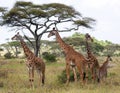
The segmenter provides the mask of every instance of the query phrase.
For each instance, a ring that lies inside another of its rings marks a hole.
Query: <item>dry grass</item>
[[[66,84],[61,84],[58,82],[58,78],[57,78],[60,73],[65,69],[65,64],[64,60],[58,61],[60,62],[50,64],[46,64],[46,75],[45,84],[42,88],[42,86],[38,86],[38,77],[36,72],[35,75],[35,89],[33,90],[29,88],[28,73],[27,69],[23,61],[21,64],[21,59],[4,60],[0,61],[0,64],[2,63],[1,62],[6,62],[5,64],[0,65],[0,87],[0,93],[119,93],[120,91],[120,75],[119,73],[120,69],[120,65],[119,63],[120,57],[114,57],[112,62],[111,63],[112,66],[108,69],[108,76],[105,82],[101,84],[92,84],[94,83],[87,84],[84,86],[83,87],[79,81],[76,83],[73,82],[69,84],[69,86],[64,85]],[[103,61],[104,63],[105,58],[103,57],[101,58],[99,58],[101,65]]]

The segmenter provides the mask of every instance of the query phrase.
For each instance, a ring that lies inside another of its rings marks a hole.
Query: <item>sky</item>
[[[113,43],[120,44],[120,12],[120,0],[0,0],[0,7],[8,7],[9,9],[12,8],[16,1],[29,1],[35,3],[33,4],[38,4],[55,3],[60,3],[72,6],[73,7],[78,11],[85,17],[90,17],[96,20],[96,25],[94,26],[94,30],[92,29],[85,29],[83,28],[78,31],[78,32],[83,33],[90,33],[90,35],[98,39],[99,40],[107,40],[112,42]],[[8,41],[6,40],[10,38],[15,34],[15,32],[11,32],[7,27],[0,27],[0,44]],[[67,34],[63,33],[60,33],[60,35],[64,36],[68,36],[72,34],[67,32]],[[47,37],[43,36],[46,37],[42,39],[47,39]]]

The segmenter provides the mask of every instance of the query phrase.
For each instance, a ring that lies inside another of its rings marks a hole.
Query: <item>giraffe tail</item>
[[[44,83],[44,78],[42,78],[42,85],[44,85],[45,81]]]
[[[86,77],[86,73],[84,71],[83,75],[83,79],[84,81]]]
[[[99,69],[97,76],[97,82],[100,83],[100,71]]]
[[[42,77],[42,87],[44,85],[45,81],[45,74],[43,72]]]

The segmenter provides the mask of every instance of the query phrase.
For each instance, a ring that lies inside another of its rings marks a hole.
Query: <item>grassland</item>
[[[58,60],[58,62],[49,64],[46,64],[46,74],[45,85],[43,86],[39,86],[38,84],[39,80],[36,72],[35,75],[35,88],[34,90],[29,88],[28,73],[28,72],[23,59],[11,59],[7,60],[3,59],[0,59],[0,93],[120,93],[120,62],[119,64],[120,57],[113,57],[113,61],[109,64],[111,64],[109,69],[108,67],[108,76],[105,82],[100,84],[93,83],[89,83],[83,86],[79,81],[77,83],[73,82],[72,82],[67,86],[64,84],[59,83],[58,79],[58,75],[62,74],[61,73],[65,68],[65,61],[62,59]],[[103,61],[104,63],[105,58],[104,57],[98,58],[100,63],[101,65]]]

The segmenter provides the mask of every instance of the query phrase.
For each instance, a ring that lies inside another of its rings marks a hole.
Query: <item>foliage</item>
[[[14,42],[9,42],[10,47],[11,46],[18,47],[20,46],[20,43],[16,41],[12,41]]]
[[[2,7],[0,7],[0,26],[4,25],[3,24],[2,21],[3,23],[3,19],[2,16],[3,18],[5,11],[6,13],[6,8]]]
[[[93,53],[97,54],[98,56],[100,51],[101,53],[104,49],[104,46],[103,46],[96,42],[95,41],[92,45],[91,43],[91,46]]]
[[[66,83],[67,78],[66,75],[66,70],[63,70],[61,74],[59,75],[58,76],[58,81],[61,83]],[[72,71],[70,71],[70,82],[73,82],[74,80],[74,75]],[[77,73],[78,80],[80,78],[79,75],[79,73]]]
[[[115,44],[109,41],[105,40],[106,41],[101,40],[97,40],[95,37],[91,37],[93,38],[93,42],[89,42],[90,48],[91,46],[91,50],[94,54],[98,55],[105,56],[109,54],[111,54],[115,56],[119,56],[120,54],[120,46],[119,44]],[[70,37],[66,37],[62,38],[64,42],[68,44],[73,47],[73,48],[79,52],[84,53],[85,55],[86,51],[86,47],[85,34],[82,34],[77,32],[75,33],[71,36]],[[46,41],[46,43],[44,44],[49,45],[51,46],[50,50],[55,53],[58,54],[60,55],[58,56],[62,56],[61,48],[60,47],[58,43],[55,42],[57,41]]]
[[[120,54],[120,45],[116,44],[109,44],[105,46],[104,55],[108,55],[109,54],[119,56]]]
[[[71,45],[79,49],[83,49],[81,50],[85,52],[86,50],[86,46],[85,35],[84,34],[76,33],[74,34],[70,37],[67,37],[63,39],[64,41],[70,45]],[[101,44],[99,44],[100,41],[96,42],[94,42],[89,43],[93,53],[99,54],[100,51],[101,53],[104,49],[104,45],[103,47]],[[93,38],[93,42],[94,41],[95,38]],[[95,40],[95,41],[96,41],[97,40]]]
[[[48,62],[56,62],[56,58],[55,54],[52,54],[48,52],[45,52],[42,54],[44,59]]]
[[[94,37],[91,38],[93,38],[93,42],[89,42],[91,49],[92,52],[97,55],[104,56],[109,55],[107,54],[112,54],[112,56],[119,56],[120,54],[120,46],[119,44],[115,44],[109,41],[98,40]],[[82,34],[77,32],[75,33],[71,36],[62,38],[64,42],[70,45],[71,46],[77,51],[85,54],[86,52],[86,47],[85,34]],[[49,47],[50,51],[49,52],[55,53],[60,56],[64,55],[62,53],[62,51],[59,45],[56,41],[46,41],[41,43],[44,44],[47,46],[49,45],[50,49]]]
[[[58,81],[61,83],[66,83],[67,78],[66,75],[66,70],[63,70],[61,74],[59,75],[58,76]],[[74,82],[74,75],[72,71],[70,71],[70,82]],[[88,74],[88,78],[87,78],[90,82],[92,78],[92,77],[90,73],[90,69],[87,74]],[[80,75],[76,70],[77,78],[78,82],[80,79]],[[85,74],[84,73],[84,75],[85,75]]]

